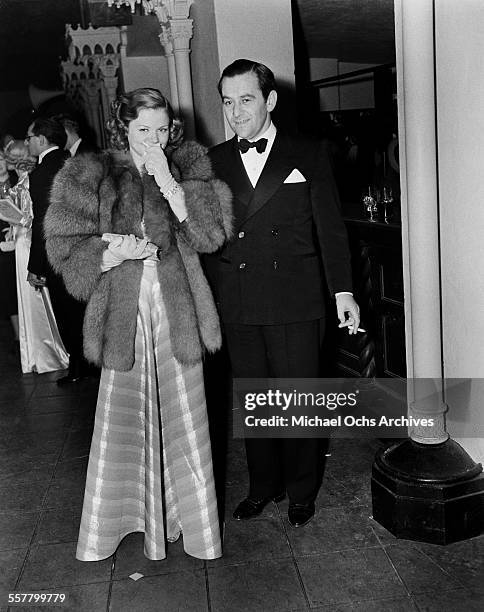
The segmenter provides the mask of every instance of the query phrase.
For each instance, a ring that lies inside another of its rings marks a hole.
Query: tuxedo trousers
[[[224,330],[234,378],[315,378],[319,376],[319,357],[323,326],[323,319],[277,325],[258,325],[225,324]],[[249,496],[256,499],[271,497],[283,491],[287,492],[290,503],[306,504],[314,501],[321,483],[323,459],[321,440],[305,438],[246,438],[245,442],[250,484]]]

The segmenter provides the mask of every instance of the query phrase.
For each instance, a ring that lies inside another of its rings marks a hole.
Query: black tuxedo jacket
[[[350,258],[346,230],[340,212],[339,199],[325,145],[300,137],[291,137],[278,131],[267,161],[255,189],[251,185],[240,156],[236,137],[213,148],[210,153],[215,174],[230,186],[234,199],[235,230],[233,239],[218,252],[207,258],[207,271],[225,322],[258,325],[282,324],[316,319],[324,316],[323,267],[330,292],[352,291]],[[284,182],[295,169],[305,179],[300,182]]]
[[[62,167],[69,156],[68,152],[58,149],[50,152],[44,157],[42,161],[31,173],[29,179],[29,189],[32,201],[33,210],[32,237],[28,267],[28,271],[40,276],[51,277],[53,273],[48,262],[45,247],[45,242],[43,230],[43,222],[49,203],[50,190],[55,176]]]

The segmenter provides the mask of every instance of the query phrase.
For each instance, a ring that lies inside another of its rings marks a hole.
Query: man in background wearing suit
[[[56,381],[59,386],[77,382],[84,376],[83,369],[85,365],[82,355],[82,327],[85,306],[73,298],[67,293],[62,279],[51,268],[47,258],[43,228],[44,219],[49,203],[50,190],[55,176],[70,156],[64,149],[66,141],[66,133],[61,123],[52,118],[37,118],[28,128],[26,140],[31,155],[38,157],[38,165],[30,175],[29,189],[32,201],[33,211],[32,234],[27,280],[34,287],[48,286],[53,308],[60,334],[66,349],[70,354],[68,374]]]
[[[345,227],[340,214],[338,197],[326,151],[320,144],[300,137],[291,137],[274,126],[270,117],[278,99],[273,72],[266,65],[239,58],[223,71],[219,84],[225,116],[235,134],[234,138],[213,148],[210,153],[215,174],[230,186],[234,197],[235,234],[233,239],[206,263],[219,305],[234,378],[317,378],[319,373],[320,330],[325,313],[323,283],[323,267],[330,292],[334,296],[341,327],[348,327],[350,334],[356,334],[359,323],[359,309],[352,295],[351,268]],[[239,504],[234,513],[235,520],[249,519],[260,514],[267,503],[289,497],[288,520],[293,527],[305,525],[315,514],[314,502],[320,485],[320,445],[317,439],[247,439],[245,440],[250,484],[249,496]]]
[[[94,153],[98,152],[97,146],[89,141],[86,137],[81,136],[82,132],[78,121],[69,115],[63,114],[54,116],[54,119],[58,120],[63,126],[67,136],[67,140],[64,149],[70,153],[71,157],[82,154],[89,153]]]

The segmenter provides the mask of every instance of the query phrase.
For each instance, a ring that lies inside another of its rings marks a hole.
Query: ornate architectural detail
[[[191,5],[192,5],[194,0],[107,0],[109,6],[114,6],[119,7],[123,5],[129,6],[133,14],[135,11],[136,4],[140,4],[145,13],[152,13],[156,14],[161,24],[169,19],[183,19],[188,18]]]
[[[104,126],[109,114],[109,106],[116,96],[118,81],[118,69],[120,64],[119,53],[121,46],[120,29],[115,27],[105,28],[92,28],[83,29],[67,24],[66,29],[66,37],[69,42],[69,60],[62,62],[61,66],[64,88],[69,99],[86,117],[91,127],[95,130],[100,145],[105,146]]]
[[[178,19],[176,20],[171,20],[170,23],[171,37],[174,43],[174,50],[187,50],[189,53],[190,45],[190,40],[193,35],[193,19]]]

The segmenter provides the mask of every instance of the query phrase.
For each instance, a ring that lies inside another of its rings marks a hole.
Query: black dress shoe
[[[296,527],[301,527],[305,525],[313,518],[315,511],[315,506],[313,502],[308,504],[289,504],[288,513],[288,519],[291,526]]]
[[[69,374],[67,375],[62,377],[56,380],[56,384],[59,386],[66,386],[77,383],[85,378],[82,376],[74,376]]]
[[[277,495],[259,500],[248,497],[239,504],[233,514],[233,518],[236,520],[245,520],[253,518],[260,515],[266,505],[271,501],[278,502],[282,501],[285,497],[285,493],[283,492]]]

